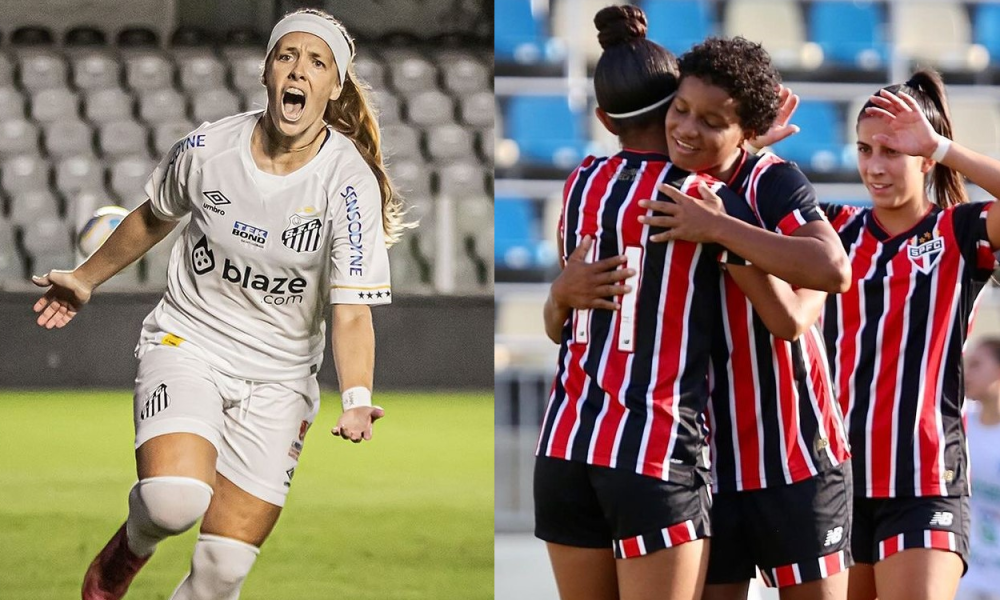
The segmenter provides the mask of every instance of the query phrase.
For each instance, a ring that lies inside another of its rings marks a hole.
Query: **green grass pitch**
[[[243,588],[241,600],[305,600],[339,598],[383,600],[438,599],[472,600],[493,598],[493,395],[484,394],[378,394],[388,416],[377,423],[374,440],[356,446],[328,434],[340,411],[338,395],[324,394],[322,410],[308,437],[285,510]],[[82,576],[92,558],[126,517],[128,491],[135,480],[130,393],[72,391],[0,392],[0,597],[22,600],[78,599]],[[130,600],[166,600],[186,572],[196,535],[195,530],[164,542],[137,578],[126,598]]]

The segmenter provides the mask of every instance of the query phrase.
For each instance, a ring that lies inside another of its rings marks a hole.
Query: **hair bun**
[[[646,16],[640,8],[633,6],[609,6],[602,9],[595,15],[594,23],[598,31],[598,40],[603,50],[614,46],[627,43],[639,39],[645,39],[648,29]]]

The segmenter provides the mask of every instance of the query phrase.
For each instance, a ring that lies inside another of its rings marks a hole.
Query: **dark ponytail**
[[[645,13],[636,6],[609,6],[599,10],[594,19],[603,52],[596,66],[594,77],[595,92],[599,108],[610,114],[630,113],[656,104],[676,91],[678,71],[676,58],[671,52],[646,38],[647,22]],[[664,122],[669,103],[665,103],[655,109],[631,117],[617,118],[611,117],[621,131],[642,128]]]
[[[931,69],[923,68],[914,73],[908,81],[902,84],[897,84],[882,88],[893,93],[903,92],[914,98],[936,133],[953,140],[953,132],[949,107],[947,101],[944,84],[939,73]],[[928,182],[928,188],[934,192],[935,204],[944,208],[968,202],[969,198],[961,174],[937,162]],[[857,120],[868,117],[864,109],[876,106],[869,101],[863,107]]]

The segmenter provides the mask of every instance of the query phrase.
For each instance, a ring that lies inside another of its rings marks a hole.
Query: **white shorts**
[[[283,506],[303,447],[306,433],[318,412],[320,404],[319,386],[315,375],[296,380],[279,382],[256,382],[235,378],[221,373],[181,347],[155,346],[141,353],[136,381],[134,401],[135,448],[157,436],[173,433],[193,433],[213,443],[218,453],[217,472],[248,493],[274,505]]]

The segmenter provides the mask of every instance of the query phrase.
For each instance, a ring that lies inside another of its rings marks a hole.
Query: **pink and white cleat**
[[[90,565],[84,579],[82,593],[82,600],[119,600],[123,598],[136,574],[148,561],[149,557],[138,557],[128,547],[126,537],[126,527],[124,523]]]

